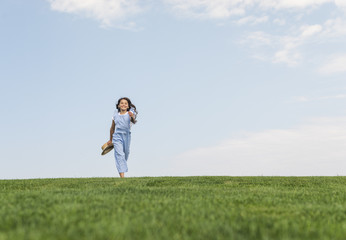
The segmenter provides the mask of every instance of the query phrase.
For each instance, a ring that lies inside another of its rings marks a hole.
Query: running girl
[[[130,150],[131,134],[131,126],[137,122],[136,118],[138,113],[135,106],[131,103],[130,98],[124,97],[119,99],[116,105],[116,109],[113,115],[112,120],[112,124],[110,130],[110,140],[106,143],[109,145],[113,143],[114,147],[114,153],[116,166],[118,171],[121,178],[124,178],[124,173],[128,171],[127,162],[129,155]]]

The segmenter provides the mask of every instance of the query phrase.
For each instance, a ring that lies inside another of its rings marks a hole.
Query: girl
[[[109,145],[113,143],[114,147],[114,153],[116,166],[118,171],[121,178],[124,178],[124,173],[128,171],[127,162],[129,155],[129,151],[131,139],[131,131],[130,133],[131,126],[137,122],[136,118],[138,113],[135,106],[131,102],[129,98],[125,97],[119,99],[116,105],[116,109],[113,115],[112,120],[112,124],[110,130],[110,140],[106,143]]]

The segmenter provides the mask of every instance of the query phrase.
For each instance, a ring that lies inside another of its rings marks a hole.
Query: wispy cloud
[[[247,33],[243,39],[239,42],[244,45],[249,46],[259,53],[261,49],[261,54],[257,53],[256,56],[263,55],[259,59],[270,61],[274,63],[284,63],[290,66],[295,66],[301,63],[304,58],[304,47],[310,47],[317,46],[320,44],[327,44],[331,42],[340,41],[344,40],[346,35],[346,20],[339,18],[334,19],[330,19],[321,24],[308,25],[304,24],[297,28],[297,27],[289,29],[286,33],[282,35],[278,34],[274,35],[266,32],[258,31]],[[344,71],[346,65],[341,66],[344,61],[344,57],[342,56],[331,60],[329,64],[323,67],[320,72]]]
[[[344,10],[346,10],[346,1],[344,0],[335,0],[335,3],[336,5]]]
[[[193,149],[173,157],[170,161],[173,164],[170,169],[171,175],[288,175],[292,176],[307,175],[346,175],[346,117],[339,118],[322,118],[312,119],[298,126],[288,129],[271,129],[266,131],[245,133],[231,138],[217,145],[209,147]]]
[[[257,59],[265,60],[275,63],[281,63],[291,66],[296,66],[302,63],[305,58],[304,47],[311,47],[315,44],[327,43],[331,40],[346,36],[346,22],[345,18],[346,8],[346,1],[342,0],[270,0],[263,1],[259,0],[165,0],[166,3],[171,6],[174,12],[179,15],[191,18],[221,20],[230,19],[239,26],[258,26],[257,30],[250,32],[242,41],[248,49],[249,45],[253,50],[252,55]],[[309,16],[315,11],[327,5],[335,10],[331,11],[323,18],[319,17],[312,21],[306,22],[304,16]],[[272,24],[273,28],[262,28],[261,24]],[[319,22],[312,23],[314,20]]]
[[[333,3],[333,0],[268,0],[264,1],[260,0],[249,0],[245,1],[241,0],[165,0],[166,3],[172,6],[172,8],[177,14],[187,16],[185,17],[199,18],[222,19],[231,17],[236,16],[241,16],[254,9],[259,9],[263,11],[269,11],[276,10],[276,11],[289,9],[301,11],[302,9],[311,8],[315,8],[322,5],[326,3]],[[341,6],[343,5],[342,1],[338,1],[337,6]]]
[[[299,65],[307,59],[305,49],[324,44],[346,41],[346,0],[246,0],[161,0],[159,6],[162,2],[178,15],[190,18],[209,20],[223,20],[217,24],[226,25],[222,21],[229,19],[231,23],[243,28],[243,36],[240,42],[248,49],[252,49],[251,56],[262,61],[285,64],[292,67]],[[129,19],[155,6],[152,1],[125,0],[49,0],[52,10],[73,14],[98,20],[105,27],[114,26],[125,29],[138,29],[137,22]],[[345,72],[345,58],[341,56],[330,61],[320,68],[319,73]],[[324,18],[317,18],[304,23],[304,17],[327,4],[334,7],[334,11],[326,14]],[[318,50],[313,53],[318,54]]]
[[[329,57],[327,63],[320,67],[319,71],[324,74],[329,74],[346,72],[346,55],[337,55],[339,56],[335,56]]]
[[[143,11],[143,8],[139,4],[137,0],[47,0],[50,2],[52,10],[74,14],[80,15],[81,16],[95,19],[101,22],[102,26],[106,27],[115,25],[122,28],[132,29],[136,27],[135,23],[127,20],[128,18],[137,14]]]
[[[298,32],[294,35],[280,36],[277,38],[278,44],[281,48],[274,53],[274,57],[272,58],[272,62],[277,63],[285,63],[290,66],[294,66],[298,64],[302,59],[302,55],[298,48],[306,43],[312,37],[318,33],[322,31],[322,26],[317,24],[313,25],[305,25],[301,26]]]
[[[273,20],[273,23],[277,25],[282,26],[286,24],[286,20],[281,18],[277,18]]]
[[[166,3],[171,6],[171,7],[176,14],[188,17],[204,19],[210,18],[211,19],[219,19],[228,18],[232,16],[240,16],[245,14],[245,9],[241,5],[239,0],[232,1],[218,0],[200,1],[202,0],[165,0]]]
[[[268,16],[256,17],[252,16],[248,16],[243,18],[242,18],[236,21],[235,23],[239,25],[249,24],[250,25],[256,25],[258,24],[267,22],[269,19],[269,17]]]

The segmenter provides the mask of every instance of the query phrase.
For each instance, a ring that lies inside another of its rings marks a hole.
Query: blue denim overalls
[[[133,123],[130,121],[130,117],[127,111],[124,115],[122,115],[116,110],[114,114],[112,119],[115,123],[115,131],[113,135],[112,142],[114,146],[114,153],[116,166],[119,173],[128,172],[127,162],[129,155],[130,151],[131,133],[131,127]],[[131,107],[130,111],[135,114],[134,110]]]

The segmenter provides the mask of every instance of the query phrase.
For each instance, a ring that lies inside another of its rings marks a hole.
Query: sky
[[[101,146],[109,140],[109,133],[116,101],[122,97],[129,97],[138,109],[137,123],[133,126],[127,177],[164,176],[346,176],[346,0],[127,0],[1,0],[0,5],[0,110],[1,114],[0,141],[0,179],[103,177],[118,177],[113,151],[101,157]]]

